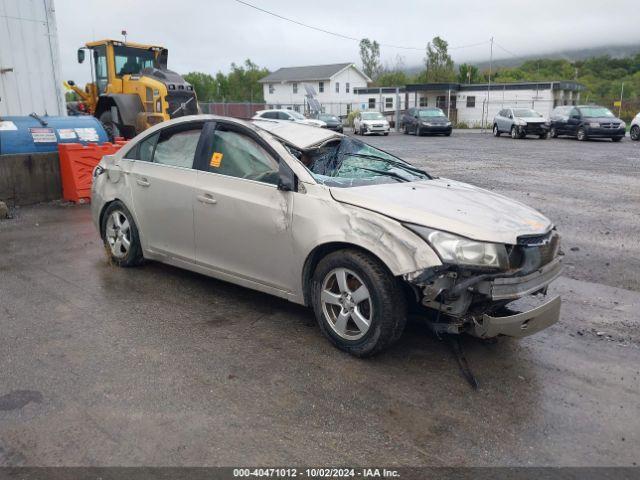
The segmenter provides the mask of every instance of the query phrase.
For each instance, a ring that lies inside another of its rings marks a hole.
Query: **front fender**
[[[368,251],[382,261],[393,275],[397,276],[442,265],[438,256],[423,239],[396,220],[366,209],[341,203],[332,198],[326,187],[319,185],[307,186],[307,194],[297,194],[294,201],[293,236],[300,282],[298,286],[302,292],[304,266],[308,258],[319,247],[333,243],[350,244]]]

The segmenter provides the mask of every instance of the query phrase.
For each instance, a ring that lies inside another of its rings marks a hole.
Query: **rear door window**
[[[222,125],[218,125],[214,133],[213,146],[213,152],[205,167],[205,171],[240,178],[273,184],[277,184],[279,176],[279,168],[277,160],[261,145],[248,135]]]

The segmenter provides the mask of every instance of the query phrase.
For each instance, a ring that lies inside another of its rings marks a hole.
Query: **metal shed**
[[[59,50],[53,0],[0,0],[0,115],[27,115],[34,112],[40,115],[65,116],[66,112],[59,62]]]

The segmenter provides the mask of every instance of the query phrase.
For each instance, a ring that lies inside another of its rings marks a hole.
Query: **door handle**
[[[137,178],[136,181],[137,184],[143,187],[148,187],[150,186],[150,182],[145,178]]]
[[[213,198],[210,194],[201,194],[203,195],[198,195],[197,198],[200,202],[208,204],[216,204],[217,200]]]

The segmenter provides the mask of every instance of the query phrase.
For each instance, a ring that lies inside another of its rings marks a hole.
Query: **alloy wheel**
[[[109,216],[106,223],[105,236],[113,256],[120,259],[126,256],[131,246],[131,227],[129,221],[124,213],[120,210],[114,210]]]
[[[346,268],[336,268],[328,273],[322,282],[321,301],[322,310],[329,326],[340,337],[349,340],[357,340],[363,337],[369,330],[373,316],[372,302],[369,290],[362,280],[351,270]]]
[[[636,141],[640,140],[640,127],[636,125],[632,127],[630,131],[630,138],[635,141]]]
[[[501,134],[500,133],[497,125],[494,125],[493,130],[493,134],[496,138],[497,137]]]

